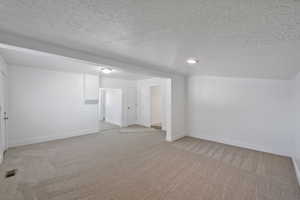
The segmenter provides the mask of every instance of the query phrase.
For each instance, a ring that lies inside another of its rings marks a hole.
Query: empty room
[[[44,0],[0,0],[0,200],[214,200],[300,200],[300,55],[300,0],[231,0],[223,1],[211,0],[163,1],[103,0],[68,0],[64,1]]]

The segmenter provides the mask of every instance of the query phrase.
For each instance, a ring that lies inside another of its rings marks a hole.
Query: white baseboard
[[[50,141],[54,140],[67,138],[77,136],[89,134],[94,133],[100,132],[99,131],[98,129],[83,129],[85,130],[81,130],[73,131],[68,133],[60,134],[55,134],[47,136],[36,137],[32,138],[25,138],[16,140],[8,141],[8,147],[13,147],[25,145],[38,143]]]
[[[105,122],[116,125],[122,127],[123,127],[123,125],[119,123],[114,122],[106,119]]]
[[[254,144],[252,144],[240,141],[228,139],[226,138],[210,136],[211,135],[197,134],[192,134],[192,133],[188,135],[188,136],[206,140],[217,142],[240,147],[254,150],[264,152],[270,153],[278,155],[291,157],[290,153],[286,152],[277,151],[272,148],[265,146]]]
[[[171,136],[171,138],[168,137],[167,140],[169,142],[173,142],[182,138],[186,136],[185,134],[174,134],[174,132]]]
[[[300,187],[300,165],[299,167],[295,159],[296,158],[292,158],[293,163],[297,178],[299,185]]]

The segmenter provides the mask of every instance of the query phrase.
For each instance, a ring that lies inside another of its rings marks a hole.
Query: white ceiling
[[[199,0],[160,0],[148,1],[126,0],[66,0],[60,1],[38,0],[0,0],[0,26],[1,30],[76,49],[126,61],[140,65],[151,65],[182,73],[227,76],[262,78],[289,79],[294,76],[300,69],[300,30],[300,2],[293,0]],[[187,57],[197,57],[201,61],[196,65],[191,67],[184,63]]]
[[[31,67],[50,70],[70,72],[81,73],[85,73],[98,74],[101,67],[98,65],[90,63],[68,58],[51,54],[34,51],[25,49],[13,48],[0,48],[0,54],[5,60],[9,65],[14,65],[18,66]],[[114,69],[113,73],[107,74],[101,74],[105,77],[116,78],[131,80],[140,80],[144,79],[151,78],[150,76],[134,73],[124,71],[115,67],[109,67]]]

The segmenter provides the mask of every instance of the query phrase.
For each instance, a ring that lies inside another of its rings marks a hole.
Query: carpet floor
[[[231,146],[188,137],[169,143],[164,141],[164,133],[158,130],[143,132],[135,131],[125,134],[121,133],[118,128],[100,133],[14,148],[8,150],[5,161],[0,167],[0,200],[7,200],[152,200],[300,200],[300,193],[292,163],[290,158]],[[17,169],[16,177],[4,178],[5,172],[11,169]]]

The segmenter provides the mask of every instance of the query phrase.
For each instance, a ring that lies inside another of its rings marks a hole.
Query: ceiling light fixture
[[[113,72],[113,69],[109,68],[101,68],[101,72],[105,74],[109,74],[109,73]]]
[[[193,58],[190,58],[186,60],[186,63],[191,64],[195,64],[199,62],[197,59]]]

